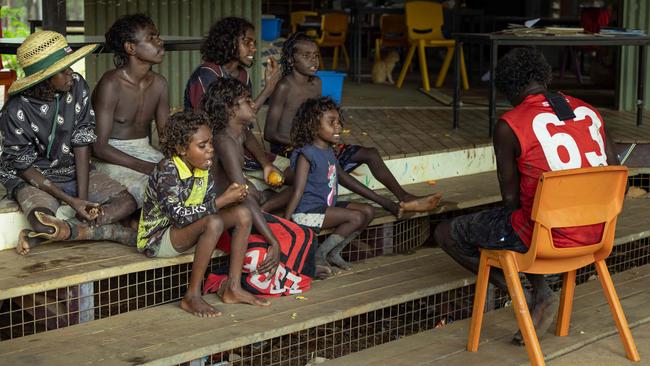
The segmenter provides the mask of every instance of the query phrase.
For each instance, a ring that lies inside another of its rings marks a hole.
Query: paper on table
[[[541,18],[537,18],[529,20],[524,23],[525,27],[530,28],[536,24],[540,19]]]

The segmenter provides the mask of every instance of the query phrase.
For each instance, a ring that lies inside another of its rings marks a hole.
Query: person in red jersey
[[[502,115],[495,127],[493,141],[503,205],[472,214],[461,216],[440,224],[435,231],[435,238],[443,250],[462,266],[477,273],[480,257],[479,248],[510,250],[525,253],[529,249],[533,227],[531,211],[539,177],[543,172],[592,166],[619,165],[619,160],[613,148],[613,142],[607,135],[602,117],[596,109],[583,101],[561,93],[551,92],[546,89],[551,80],[551,67],[539,52],[526,48],[516,48],[507,53],[498,63],[495,75],[496,88],[507,97],[514,108]],[[557,310],[558,299],[546,282],[543,275],[525,274],[533,288],[526,290],[527,301],[538,336],[543,336],[552,322]],[[553,229],[554,244],[558,247],[583,246],[599,242],[602,234],[602,224],[581,227]],[[507,286],[502,270],[495,268],[491,270],[490,282],[507,293]],[[524,344],[519,331],[513,339],[513,343]]]

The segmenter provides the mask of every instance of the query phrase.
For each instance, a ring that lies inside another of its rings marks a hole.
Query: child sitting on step
[[[297,110],[306,99],[321,97],[321,79],[315,74],[319,68],[319,50],[313,39],[299,32],[290,36],[285,42],[283,46],[281,61],[283,77],[277,85],[272,95],[265,126],[264,137],[270,144],[272,153],[289,157],[292,149],[289,133]],[[345,172],[349,173],[366,163],[372,175],[388,189],[399,201],[394,201],[376,194],[365,197],[377,203],[400,219],[404,211],[415,211],[420,212],[434,210],[440,199],[440,193],[427,196],[416,196],[405,191],[390,171],[379,154],[376,148],[344,144],[340,139],[334,147],[336,159]],[[356,190],[342,182],[343,186],[354,191]]]
[[[309,99],[301,105],[294,119],[291,134],[293,150],[291,157],[291,167],[295,173],[293,193],[285,212],[285,218],[289,218],[295,222],[312,228],[317,232],[323,229],[334,229],[333,233],[319,245],[315,262],[320,265],[334,265],[347,271],[352,266],[341,257],[341,252],[370,222],[374,216],[374,209],[369,204],[337,201],[338,177],[343,184],[355,179],[342,169],[334,154],[332,146],[339,143],[342,127],[340,110],[337,104],[330,98],[322,97],[317,99]]]
[[[178,112],[170,118],[165,128],[161,142],[161,149],[166,158],[158,163],[149,179],[143,202],[143,207],[139,225],[137,246],[140,251],[151,257],[174,257],[186,252],[195,251],[190,280],[187,291],[180,303],[181,309],[200,317],[213,317],[221,314],[201,298],[201,284],[217,243],[224,230],[234,229],[230,245],[230,259],[228,280],[221,292],[221,298],[224,303],[245,303],[261,306],[270,305],[267,300],[261,299],[244,290],[241,286],[241,276],[251,223],[251,212],[243,205],[238,204],[246,198],[248,193],[246,185],[232,184],[218,197],[209,171],[214,153],[212,142],[213,130],[208,118],[203,112]]]

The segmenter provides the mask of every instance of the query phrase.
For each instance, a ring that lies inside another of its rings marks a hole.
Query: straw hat
[[[87,45],[73,52],[62,34],[52,31],[45,30],[36,32],[27,37],[23,43],[17,50],[16,56],[19,64],[25,73],[25,77],[14,82],[9,89],[9,95],[14,95],[46,79],[67,68],[74,63],[94,51],[98,45],[94,44]]]

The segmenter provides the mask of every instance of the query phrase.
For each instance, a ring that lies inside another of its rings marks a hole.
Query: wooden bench
[[[108,318],[0,343],[0,357],[11,365],[27,361],[37,364],[41,362],[71,364],[89,362],[89,357],[107,364],[175,364],[230,350],[310,328],[382,309],[447,291],[466,287],[474,283],[475,276],[460,267],[438,248],[423,248],[411,255],[377,257],[356,265],[353,271],[345,273],[331,280],[316,282],[312,290],[304,295],[305,299],[290,297],[274,299],[271,308],[256,308],[249,306],[219,304],[214,294],[204,298],[223,311],[224,316],[214,319],[197,318],[179,310],[177,302],[122,314]],[[627,201],[619,220],[616,243],[620,244],[650,236],[650,230],[638,228],[650,228],[650,219],[646,213],[650,202],[638,199]],[[491,322],[485,322],[486,333],[491,327]]]
[[[401,366],[424,365],[493,365],[497,366],[530,364],[524,347],[514,346],[510,342],[517,325],[512,308],[504,308],[486,314],[482,328],[480,345],[477,353],[470,353],[465,350],[470,319],[454,322],[444,327],[426,331],[339,358],[321,363],[325,366],[378,366],[382,365]],[[611,363],[598,362],[599,365],[612,364],[633,364],[627,360],[606,300],[602,293],[602,289],[598,281],[590,281],[582,285],[577,286],[572,316],[570,335],[566,337],[554,337],[553,326],[541,340],[541,346],[547,362],[575,351],[577,356],[581,353],[580,349],[608,337],[612,337],[605,350]],[[629,324],[632,329],[650,323],[650,308],[646,305],[650,300],[650,288],[646,285],[650,279],[650,264],[614,275],[613,279]],[[647,338],[636,338],[637,348],[643,352],[650,345]],[[590,364],[581,357],[571,358],[583,360],[574,364]],[[644,354],[641,361],[647,363],[649,355]]]
[[[48,244],[35,248],[28,256],[19,257],[13,249],[0,251],[0,300],[34,293],[135,272],[192,262],[194,255],[185,255],[174,258],[150,259],[138,253],[132,248],[113,243],[92,243],[73,242]],[[406,186],[410,191],[416,194],[430,193],[434,191],[444,192],[443,202],[432,214],[441,213],[500,201],[495,172],[490,172],[469,176],[440,180],[433,186],[423,183]],[[395,217],[384,210],[378,209],[376,218],[371,222],[371,227],[395,221]],[[416,214],[406,218],[420,217],[427,214]],[[216,252],[215,256],[222,255]]]

